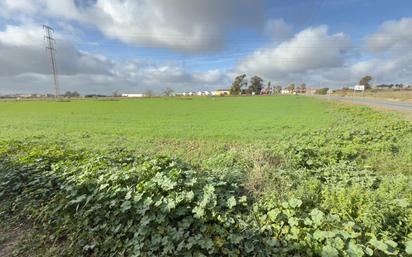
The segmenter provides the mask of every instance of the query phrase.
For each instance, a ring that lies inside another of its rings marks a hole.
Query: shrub
[[[222,175],[216,170],[211,172],[197,171],[176,159],[164,157],[137,156],[123,149],[117,149],[107,152],[74,151],[56,144],[40,145],[32,143],[6,142],[0,144],[0,204],[11,214],[27,220],[48,231],[48,237],[56,242],[64,242],[61,255],[72,256],[382,256],[393,255],[404,256],[412,253],[412,199],[411,178],[405,175],[383,176],[366,169],[359,169],[355,162],[342,162],[317,168],[303,168],[295,170],[272,171],[267,182],[273,184],[265,189],[265,194],[260,198],[248,197],[246,190],[242,187],[242,173],[227,170]]]

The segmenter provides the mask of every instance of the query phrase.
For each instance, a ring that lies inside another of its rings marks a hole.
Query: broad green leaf
[[[131,198],[132,192],[130,191],[128,191],[125,197],[125,200],[129,200]]]
[[[333,247],[329,245],[327,245],[322,248],[322,257],[338,257],[339,255],[339,254],[338,250]]]
[[[324,213],[321,211],[317,209],[313,209],[310,213],[311,218],[315,225],[319,225],[323,222],[324,218]]]
[[[360,257],[364,256],[364,252],[362,248],[358,245],[355,243],[351,241],[350,243],[349,241],[347,252],[348,253],[350,257]]]
[[[230,210],[231,209],[236,206],[236,200],[234,196],[231,196],[227,201],[227,206]]]
[[[298,199],[293,198],[295,199],[291,199],[289,202],[290,207],[295,208],[300,207],[302,205],[302,201]]]
[[[125,212],[131,208],[131,202],[127,200],[128,201],[124,201],[120,207],[121,211],[121,212]]]
[[[268,215],[268,216],[272,222],[275,222],[276,221],[278,216],[280,212],[280,210],[278,209],[274,209],[272,210],[267,213]]]
[[[412,240],[405,242],[405,249],[406,253],[412,255]]]

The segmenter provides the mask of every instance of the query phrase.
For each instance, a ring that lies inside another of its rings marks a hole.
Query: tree
[[[271,87],[271,82],[268,82],[267,87],[265,89],[265,94],[271,95],[273,92],[272,85]]]
[[[306,93],[306,90],[307,88],[305,83],[302,83],[300,87],[301,91],[301,93]]]
[[[173,96],[174,92],[174,90],[172,88],[168,87],[166,87],[163,91],[162,95],[163,94],[165,96]]]
[[[282,90],[282,86],[278,85],[276,86],[274,86],[274,93],[276,94],[280,94]]]
[[[250,81],[250,85],[248,89],[249,93],[261,94],[259,93],[262,91],[263,85],[263,79],[257,76],[253,76]]]
[[[246,86],[247,84],[246,78],[246,74],[242,74],[242,75],[237,76],[233,82],[231,87],[230,90],[231,95],[239,95],[242,91],[242,87]]]
[[[361,85],[365,86],[365,89],[371,89],[371,85],[368,83],[373,79],[372,77],[368,75],[368,76],[363,77],[359,82],[359,85]]]
[[[68,98],[75,97],[80,97],[80,93],[79,93],[76,91],[70,92],[72,91],[66,91],[64,95],[62,96],[66,97],[70,97]]]
[[[324,95],[326,95],[329,90],[329,88],[320,88],[319,90],[318,88],[315,92],[315,94]]]
[[[288,92],[294,92],[295,90],[295,84],[291,83],[293,84],[291,84],[286,88],[290,91]]]

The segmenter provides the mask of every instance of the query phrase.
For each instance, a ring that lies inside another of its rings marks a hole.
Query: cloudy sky
[[[305,83],[314,87],[332,87],[351,86],[364,75],[371,75],[376,83],[397,83],[412,84],[412,0],[243,0],[8,0],[0,0],[0,94],[15,93],[53,92],[51,73],[45,46],[43,24],[48,24],[55,29],[58,68],[60,76],[61,91],[76,90],[82,93],[99,93],[110,94],[115,91],[137,93],[150,89],[160,93],[166,86],[178,91],[224,88],[229,87],[234,76],[243,73],[260,76],[273,84]]]

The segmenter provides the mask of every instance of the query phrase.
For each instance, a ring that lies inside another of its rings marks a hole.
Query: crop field
[[[346,256],[407,256],[412,254],[412,122],[397,114],[377,112],[366,107],[347,105],[302,96],[268,97],[159,98],[127,100],[73,100],[64,102],[44,101],[0,101],[0,213],[5,219],[0,222],[0,234],[6,234],[18,224],[26,224],[22,235],[12,248],[15,256]],[[0,256],[2,246],[9,239],[0,236]]]
[[[2,138],[7,138],[27,136],[42,136],[53,137],[68,136],[75,140],[89,135],[95,143],[102,138],[111,138],[126,137],[130,140],[174,139],[179,140],[198,139],[232,141],[280,138],[286,134],[295,133],[305,129],[313,129],[326,127],[336,121],[337,117],[327,109],[325,104],[310,98],[300,97],[263,97],[257,98],[245,97],[235,98],[163,98],[109,101],[97,100],[75,100],[68,102],[40,101],[0,102],[0,125]]]

